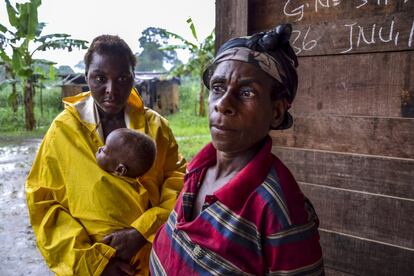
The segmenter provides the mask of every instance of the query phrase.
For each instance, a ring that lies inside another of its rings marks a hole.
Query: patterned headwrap
[[[204,71],[203,78],[204,83],[209,89],[209,84],[211,76],[217,64],[229,60],[233,60],[245,62],[255,65],[274,79],[285,88],[283,91],[277,91],[281,97],[286,99],[290,107],[295,97],[297,88],[298,80],[296,69],[298,65],[297,57],[289,44],[289,40],[292,32],[292,28],[290,24],[284,24],[278,26],[270,31],[258,33],[248,37],[241,37],[232,39],[224,43],[219,49],[211,65]],[[286,110],[284,121],[276,129],[283,129],[290,128],[293,122],[291,114]]]

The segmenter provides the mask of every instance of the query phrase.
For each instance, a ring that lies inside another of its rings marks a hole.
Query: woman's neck
[[[109,133],[116,129],[126,127],[124,116],[124,112],[123,110],[120,112],[116,114],[108,114],[98,109],[99,111],[99,116],[103,131],[104,139],[104,141],[109,134]]]
[[[262,148],[264,141],[261,141],[247,150],[241,152],[233,153],[229,153],[217,151],[217,162],[215,166],[215,173],[216,179],[224,178],[230,175],[234,175],[245,167],[250,161],[258,152]]]

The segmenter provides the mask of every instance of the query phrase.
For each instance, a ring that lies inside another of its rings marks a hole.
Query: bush
[[[35,100],[35,116],[38,128],[47,128],[55,117],[62,111],[63,107],[61,101],[61,93],[60,86],[48,89],[43,89],[42,92],[37,88],[34,100]],[[25,119],[23,97],[19,92],[18,101],[19,106],[15,115],[8,103],[8,99],[11,93],[11,87],[8,87],[0,91],[0,132],[21,131],[25,130]],[[40,104],[42,101],[43,111]],[[42,98],[40,94],[41,92],[42,94]]]

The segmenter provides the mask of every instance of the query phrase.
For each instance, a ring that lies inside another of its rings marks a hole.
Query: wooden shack
[[[299,90],[292,109],[295,124],[291,130],[272,132],[274,152],[292,171],[304,192],[314,204],[320,219],[320,233],[327,275],[413,275],[414,269],[414,0],[316,0],[312,1],[286,0],[218,0],[216,4],[216,47],[231,37],[245,35],[269,29],[280,23],[291,23],[294,28],[291,42],[299,58]]]
[[[138,72],[135,72],[135,86],[137,89],[144,102],[144,105],[154,110],[163,115],[171,114],[177,112],[179,107],[179,90],[180,80],[174,77],[170,78],[166,73]],[[62,80],[62,97],[72,96],[82,92],[88,91],[89,89],[83,73],[79,73],[77,74],[69,74],[60,76]]]
[[[62,75],[58,76],[62,79],[62,83],[61,85],[62,89],[61,91],[62,97],[66,97],[75,95],[89,90],[88,86],[85,79],[84,74],[80,73],[76,73],[72,74]]]
[[[141,72],[135,72],[135,78],[136,86],[146,106],[154,110],[163,115],[171,114],[177,112],[179,107],[179,91],[180,79],[175,77],[170,77],[165,73]]]

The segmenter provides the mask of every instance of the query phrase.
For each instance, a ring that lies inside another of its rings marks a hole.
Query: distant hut
[[[73,73],[75,74],[59,75],[62,79],[62,97],[66,97],[75,95],[89,90],[88,86],[87,84],[83,73]]]
[[[174,113],[178,111],[179,101],[179,89],[180,81],[177,77],[169,78],[166,73],[139,72],[135,72],[135,86],[143,100],[145,105],[146,106],[158,112],[163,115],[166,115]],[[74,74],[61,75],[62,81],[62,97],[72,96],[82,92],[88,91],[89,89],[83,73]]]
[[[158,112],[163,115],[171,114],[178,111],[179,101],[179,89],[180,81],[177,77],[169,78],[166,73],[139,72],[135,72],[135,77],[136,87],[143,100],[145,105],[150,108]]]

